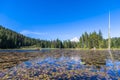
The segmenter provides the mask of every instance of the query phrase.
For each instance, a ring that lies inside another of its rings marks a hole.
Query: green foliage
[[[105,45],[106,41],[103,39],[102,34],[100,30],[99,33],[96,33],[95,31],[89,34],[86,32],[83,34],[82,35],[80,38],[80,45],[79,43],[81,49],[82,48],[89,48],[90,49],[95,47],[96,48],[107,48],[106,43]]]
[[[31,46],[43,48],[81,48],[88,49],[88,48],[90,49],[95,47],[96,48],[107,48],[108,46],[108,39],[103,39],[102,35],[102,31],[101,33],[100,29],[98,33],[94,31],[94,32],[88,34],[86,31],[84,34],[83,33],[79,40],[79,42],[71,42],[70,40],[66,40],[62,42],[61,40],[57,39],[52,41],[42,40],[32,38],[28,37],[25,36],[21,34],[6,28],[2,26],[0,26],[0,48],[2,49],[13,48],[17,48]],[[112,38],[111,41],[111,47],[114,48],[120,48],[120,38]]]
[[[41,41],[39,40],[38,40],[24,36],[24,35],[17,33],[2,26],[0,26],[0,48],[4,49],[11,48],[19,48],[25,46],[30,46],[35,45],[39,42]]]
[[[120,38],[115,38],[117,37],[111,39],[111,47],[114,48],[120,48]]]

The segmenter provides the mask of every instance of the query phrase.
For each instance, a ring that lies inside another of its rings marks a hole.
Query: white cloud
[[[45,32],[37,32],[25,30],[24,30],[19,33],[26,35],[30,34],[37,35],[47,35],[49,33]]]

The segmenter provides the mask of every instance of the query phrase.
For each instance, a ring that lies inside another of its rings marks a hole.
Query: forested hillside
[[[58,39],[51,41],[36,39],[28,37],[25,36],[21,34],[6,28],[2,26],[0,26],[0,48],[2,49],[17,48],[29,46],[31,46],[43,48],[88,48],[90,49],[95,47],[98,48],[107,48],[108,44],[108,42],[106,38],[105,40],[102,36],[102,34],[100,30],[98,33],[94,31],[95,32],[89,33],[85,32],[84,35],[83,33],[79,40],[79,42],[71,42],[70,40],[62,41]],[[112,38],[111,41],[111,47],[114,48],[120,48],[120,38]]]
[[[37,42],[40,42],[40,40],[38,40],[31,38],[25,36],[16,32],[1,26],[0,27],[0,48],[6,48],[4,49],[9,48],[20,48],[22,46],[27,46],[36,45]]]

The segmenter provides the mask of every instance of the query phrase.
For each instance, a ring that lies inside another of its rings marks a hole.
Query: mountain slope
[[[79,42],[79,39],[76,37],[73,38],[69,41],[74,42]]]
[[[4,49],[17,48],[29,46],[37,47],[46,48],[63,48],[62,42],[59,40],[58,39],[53,41],[41,40],[28,37],[25,36],[21,34],[6,28],[0,25],[0,49]]]
[[[1,49],[6,48],[4,49],[9,48],[18,48],[24,46],[28,46],[35,45],[37,41],[38,43],[40,40],[33,39],[25,36],[16,32],[6,28],[2,26],[0,26],[0,48],[3,48]]]

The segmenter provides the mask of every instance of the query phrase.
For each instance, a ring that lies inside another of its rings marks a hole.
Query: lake
[[[17,50],[13,49],[7,49],[9,50],[4,49],[6,50],[0,50],[0,52],[40,52],[49,51],[49,49],[36,50],[23,50],[15,49]]]
[[[28,80],[34,80],[32,79],[39,80],[44,79],[49,80],[53,79],[58,80],[78,80],[82,79],[87,80],[110,80],[110,79],[114,80],[118,80],[120,76],[120,61],[116,60],[115,59],[114,63],[113,63],[110,58],[106,58],[105,63],[105,65],[100,65],[99,68],[95,65],[94,60],[89,59],[88,61],[92,62],[94,64],[88,65],[87,62],[87,57],[91,58],[94,56],[94,57],[99,56],[107,55],[108,57],[107,51],[99,51],[97,53],[93,51],[82,51],[76,50],[78,51],[70,50],[52,50],[48,51],[44,50],[42,52],[42,50],[37,52],[40,56],[36,56],[35,58],[25,61],[13,67],[3,70],[0,71],[0,78],[2,79],[6,79],[23,80],[21,79]],[[31,52],[31,53],[35,53],[36,51],[34,50],[15,50],[15,52],[20,52],[19,54],[24,51],[28,53]],[[84,58],[85,56],[86,60],[85,62]],[[90,55],[94,53],[95,55]],[[97,58],[101,58],[102,57],[97,57]],[[104,54],[102,53],[106,53],[106,55]],[[99,59],[97,60],[101,60],[103,59]],[[8,51],[7,49],[6,53]],[[103,55],[99,55],[101,54],[103,54]],[[94,59],[96,59],[96,58],[92,58]],[[12,50],[11,52],[13,52]],[[100,54],[98,53],[100,52]],[[87,55],[89,56],[86,56]]]

